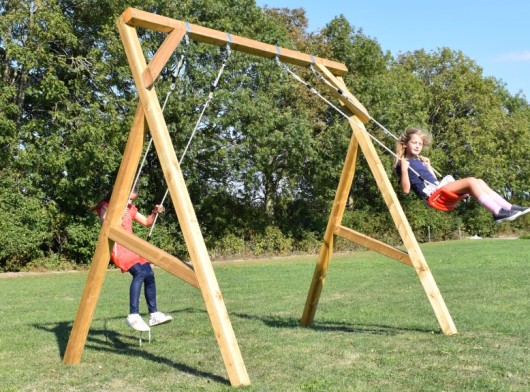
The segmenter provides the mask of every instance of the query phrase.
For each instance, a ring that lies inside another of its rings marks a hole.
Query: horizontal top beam
[[[169,33],[175,29],[186,30],[190,38],[196,41],[219,46],[224,46],[229,43],[231,49],[266,58],[272,59],[278,56],[281,62],[307,67],[312,64],[319,64],[323,65],[327,68],[336,76],[343,76],[347,71],[347,67],[342,63],[320,58],[307,54],[299,52],[239,36],[219,31],[173,19],[133,8],[127,8],[121,16],[126,24],[133,27],[140,27],[160,32]]]

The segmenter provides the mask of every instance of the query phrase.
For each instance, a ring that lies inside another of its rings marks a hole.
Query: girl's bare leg
[[[447,184],[442,188],[458,194],[469,194],[477,199],[489,190],[493,192],[485,183],[484,181],[477,179],[473,177],[467,177],[469,178],[460,179]]]
[[[469,194],[476,198],[479,203],[489,210],[492,214],[497,215],[503,209],[510,210],[512,206],[508,203],[492,190],[483,180],[472,177],[457,180],[446,185],[442,188],[459,194]]]

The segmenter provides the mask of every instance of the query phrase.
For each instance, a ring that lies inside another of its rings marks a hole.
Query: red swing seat
[[[426,200],[427,204],[431,207],[438,210],[447,212],[454,210],[457,206],[467,195],[462,195],[446,190],[443,188],[439,188]]]

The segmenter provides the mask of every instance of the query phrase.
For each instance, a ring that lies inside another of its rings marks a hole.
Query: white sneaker
[[[150,326],[154,326],[163,324],[168,323],[172,321],[172,317],[161,312],[155,312],[150,314],[149,324]]]
[[[139,314],[129,314],[126,319],[126,324],[136,330],[142,332],[149,332],[150,328],[141,317]]]

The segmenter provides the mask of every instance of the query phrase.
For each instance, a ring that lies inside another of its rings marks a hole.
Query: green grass
[[[460,334],[453,336],[443,335],[419,281],[412,268],[370,252],[334,255],[313,326],[301,329],[299,323],[314,268],[316,257],[301,257],[270,261],[218,263],[214,267],[251,382],[246,391],[530,391],[530,240],[468,240],[424,245],[424,253]],[[80,364],[75,366],[64,364],[62,360],[86,278],[86,272],[27,275],[0,278],[2,298],[0,305],[0,391],[232,391],[199,291],[160,269],[156,269],[160,310],[174,315],[173,323],[153,329],[154,341],[139,346],[138,335],[124,324],[124,318],[128,310],[129,275],[113,270],[108,272]]]

